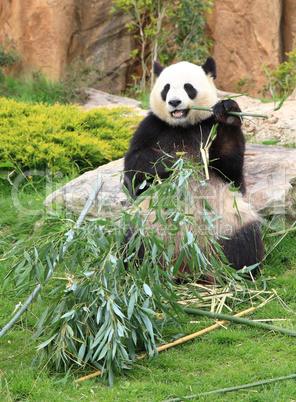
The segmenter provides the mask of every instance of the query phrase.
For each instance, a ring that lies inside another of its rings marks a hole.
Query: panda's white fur
[[[208,118],[212,112],[191,109],[185,117],[173,117],[172,113],[176,110],[187,110],[191,106],[210,108],[217,102],[217,92],[211,74],[206,74],[202,67],[188,62],[180,62],[165,68],[164,73],[160,74],[150,94],[150,106],[153,112],[162,120],[171,125],[192,125]],[[190,98],[183,86],[189,83],[198,91],[194,99]],[[165,106],[161,94],[162,90],[167,84],[171,85],[166,96]],[[176,108],[169,103],[177,99],[181,102]]]

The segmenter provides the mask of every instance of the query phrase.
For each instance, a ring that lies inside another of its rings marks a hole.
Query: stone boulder
[[[138,112],[142,114],[147,113],[140,109],[141,102],[127,97],[122,97],[114,95],[101,91],[91,88],[85,90],[85,94],[87,95],[87,100],[83,107],[85,110],[89,110],[95,108],[104,106],[105,107],[124,106],[136,108]]]
[[[283,215],[296,216],[296,148],[286,148],[278,146],[265,145],[247,144],[245,156],[245,173],[247,188],[246,200],[263,216],[274,215]]]
[[[43,205],[50,210],[52,208],[52,204],[60,206],[64,206],[67,210],[79,215],[91,193],[93,188],[98,180],[102,179],[103,183],[94,202],[90,208],[88,215],[88,217],[98,217],[98,211],[103,201],[105,202],[101,210],[104,216],[113,214],[114,215],[119,214],[122,208],[125,208],[129,206],[128,198],[123,190],[122,184],[123,178],[123,159],[119,159],[102,166],[92,171],[87,172],[75,179],[71,181],[61,188],[55,191],[46,198]]]
[[[277,215],[282,214],[295,215],[296,179],[296,149],[292,149],[275,146],[266,146],[262,145],[248,144],[246,152],[245,166],[247,185],[247,189],[246,199],[250,202],[254,209],[258,211],[263,215]],[[122,188],[123,158],[86,173],[70,182],[60,189],[48,196],[44,202],[45,208],[51,208],[52,204],[60,204],[66,207],[69,211],[79,214],[83,208],[96,182],[99,178],[103,179],[103,184],[94,203],[89,212],[89,217],[98,217],[98,211],[103,200],[106,200],[100,212],[102,215],[119,214],[122,208],[126,208],[130,206],[126,195]]]
[[[267,119],[251,117],[244,119],[243,130],[249,142],[254,142],[259,143],[266,142],[271,144],[292,146],[296,144],[296,92],[294,92],[283,104],[279,110],[274,110],[279,105],[272,102],[264,103],[258,99],[245,96],[241,96],[236,99],[242,111],[258,114],[264,114],[268,116]]]

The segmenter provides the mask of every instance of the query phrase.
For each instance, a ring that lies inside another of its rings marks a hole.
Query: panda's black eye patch
[[[161,92],[161,97],[163,101],[166,101],[166,99],[168,92],[170,88],[170,84],[166,84]]]
[[[194,99],[197,95],[197,91],[191,84],[187,83],[185,85],[184,83],[184,88],[188,95],[190,99]]]

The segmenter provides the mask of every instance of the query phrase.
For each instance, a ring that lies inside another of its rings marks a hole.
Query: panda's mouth
[[[171,112],[171,116],[176,119],[179,119],[187,117],[189,110],[190,109],[177,109]]]

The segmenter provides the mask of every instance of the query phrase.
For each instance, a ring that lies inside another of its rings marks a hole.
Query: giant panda
[[[240,112],[238,104],[232,99],[227,99],[217,102],[217,92],[214,83],[216,76],[216,61],[209,56],[202,66],[187,62],[181,62],[165,67],[155,61],[153,67],[157,79],[150,95],[150,111],[140,124],[133,136],[124,159],[124,184],[133,198],[137,198],[149,184],[149,176],[151,180],[155,175],[161,180],[166,179],[171,173],[171,167],[181,154],[197,163],[201,161],[201,145],[205,144],[214,126],[216,126],[216,135],[209,149],[209,179],[204,187],[195,182],[191,187],[192,191],[202,195],[207,198],[211,207],[221,218],[216,220],[215,230],[219,236],[219,243],[231,267],[237,270],[259,263],[263,257],[263,247],[260,218],[243,198],[246,191],[244,176],[244,161],[245,141],[241,127],[242,123],[241,118],[227,113],[231,111]],[[197,225],[202,224],[202,216],[200,216],[200,208],[196,208],[195,215]],[[191,106],[210,108],[213,111],[189,109]],[[184,273],[188,272],[185,261],[180,270]],[[175,254],[180,253],[180,244],[175,245]],[[234,186],[238,191],[232,191]]]

